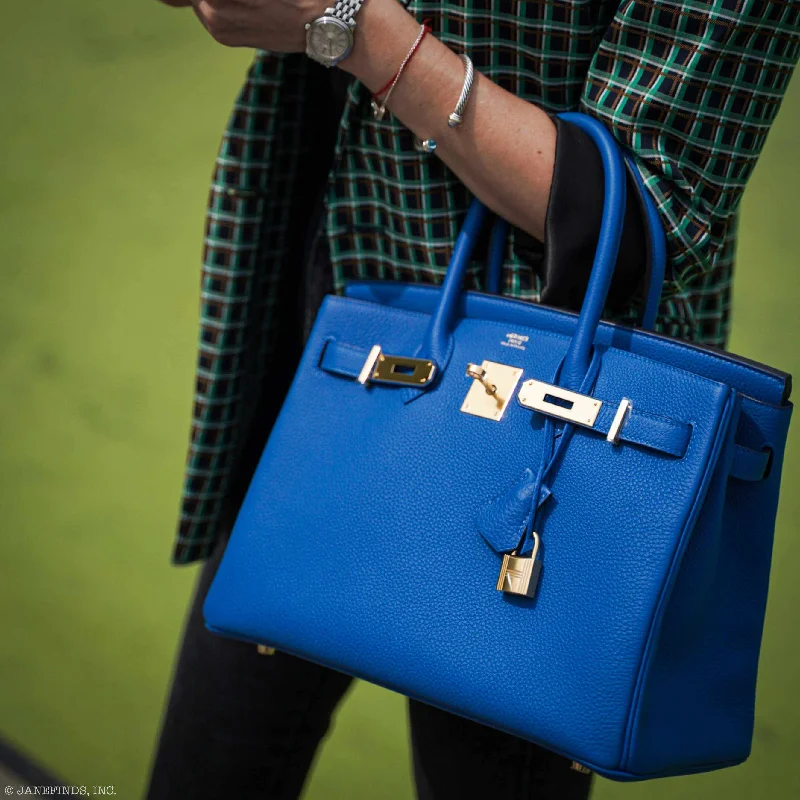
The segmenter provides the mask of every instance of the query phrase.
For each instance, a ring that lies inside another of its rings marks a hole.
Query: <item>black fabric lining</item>
[[[521,229],[514,229],[514,253],[531,266],[542,281],[541,303],[574,311],[579,310],[587,287],[599,234],[603,205],[604,176],[600,156],[591,138],[576,126],[559,118],[553,117],[558,132],[553,178],[547,212],[544,244]],[[624,311],[640,287],[646,271],[647,253],[647,235],[640,205],[635,199],[639,193],[634,179],[627,175],[628,198],[620,250],[608,301],[608,308],[614,312]]]

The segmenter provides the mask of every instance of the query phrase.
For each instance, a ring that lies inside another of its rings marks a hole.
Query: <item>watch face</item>
[[[311,24],[308,32],[307,45],[314,55],[328,62],[334,62],[342,59],[348,53],[352,43],[352,35],[347,25],[334,17],[322,17]]]

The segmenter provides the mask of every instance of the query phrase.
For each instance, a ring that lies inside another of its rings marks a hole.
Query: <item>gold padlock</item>
[[[533,549],[530,556],[517,556],[516,550],[504,555],[496,588],[500,591],[532,598],[535,593],[541,570],[541,561],[537,559],[540,541],[537,532],[532,532],[533,542]]]

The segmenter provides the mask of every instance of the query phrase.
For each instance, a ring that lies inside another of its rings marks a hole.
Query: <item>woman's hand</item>
[[[328,0],[191,0],[195,13],[211,36],[219,43],[232,47],[247,47],[275,52],[303,52],[306,47],[305,24],[321,16],[326,8],[334,4]],[[185,0],[164,0],[174,5],[185,4]]]

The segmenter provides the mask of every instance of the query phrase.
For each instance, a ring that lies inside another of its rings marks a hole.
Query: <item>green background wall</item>
[[[182,618],[196,570],[168,566],[190,415],[204,203],[216,144],[250,56],[214,45],[189,13],[146,2],[38,0],[4,6],[0,40],[0,491],[0,642],[0,734],[37,758],[70,783],[116,785],[118,797],[135,798],[142,793]],[[759,687],[754,753],[747,765],[712,775],[625,786],[598,781],[597,799],[800,797],[797,610],[800,606],[797,535],[800,422],[796,422],[789,446]],[[791,90],[745,198],[732,349],[800,374],[800,283],[797,279],[800,91]],[[346,702],[309,785],[308,798],[411,798],[404,699],[361,683]]]

